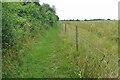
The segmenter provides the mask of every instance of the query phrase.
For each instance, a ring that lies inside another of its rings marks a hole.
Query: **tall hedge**
[[[20,55],[22,55],[21,51],[25,52],[24,51],[25,47],[26,49],[25,43],[29,40],[35,38],[38,34],[42,34],[43,31],[41,30],[46,29],[46,31],[49,27],[53,27],[56,24],[59,19],[57,15],[56,16],[55,8],[53,7],[51,7],[47,4],[40,5],[38,2],[14,2],[8,3],[10,2],[5,2],[3,3],[2,4],[2,48],[3,54],[2,52],[3,58],[3,77],[9,77],[18,75],[19,74],[19,69],[18,71],[17,66],[20,66],[19,59],[20,59]],[[16,70],[18,73],[18,74],[15,73]],[[19,60],[18,61],[18,62],[15,61]]]

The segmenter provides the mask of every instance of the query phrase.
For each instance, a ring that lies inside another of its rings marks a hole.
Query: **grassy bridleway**
[[[50,29],[49,29],[47,33],[44,36],[44,37],[34,44],[30,50],[25,52],[27,55],[22,58],[22,65],[20,67],[21,71],[22,71],[19,76],[19,77],[28,78],[67,78],[71,77],[76,76],[74,73],[72,61],[71,61],[72,56],[70,57],[69,53],[68,52],[70,51],[68,51],[66,46],[64,46],[65,44],[65,42],[63,38],[61,38],[61,29],[59,28],[52,28]]]

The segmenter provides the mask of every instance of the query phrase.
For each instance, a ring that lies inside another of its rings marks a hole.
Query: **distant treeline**
[[[110,19],[90,19],[80,20],[78,19],[74,20],[76,19],[65,20],[66,19],[60,21],[93,21],[106,20],[112,20]]]

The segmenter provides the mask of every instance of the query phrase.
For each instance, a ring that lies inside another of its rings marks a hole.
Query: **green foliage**
[[[15,68],[15,69],[17,68],[14,64],[16,63],[14,63],[16,59],[19,61],[21,53],[21,51],[24,51],[28,46],[26,45],[30,44],[30,40],[31,41],[37,37],[37,35],[42,34],[42,31],[48,28],[48,27],[52,27],[56,24],[58,20],[58,16],[56,16],[55,11],[55,9],[51,7],[47,4],[39,5],[38,2],[15,2],[10,3],[4,2],[6,3],[2,3],[2,44],[4,60],[3,61],[4,66],[3,71],[3,77],[7,77],[11,76],[10,73],[12,73],[16,70],[12,70]],[[18,64],[19,66],[19,63]]]

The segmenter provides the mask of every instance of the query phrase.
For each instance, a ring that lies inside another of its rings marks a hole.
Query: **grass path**
[[[117,67],[116,63],[112,62],[113,61],[117,60],[116,57],[118,55],[112,56],[108,55],[102,62],[103,55],[100,50],[101,50],[106,53],[104,50],[105,47],[107,47],[107,43],[106,42],[106,46],[104,42],[107,40],[103,40],[93,33],[81,28],[79,31],[79,51],[76,51],[75,42],[75,28],[71,27],[73,26],[68,26],[71,28],[67,28],[67,32],[65,32],[64,27],[64,25],[58,25],[62,27],[60,28],[53,28],[49,29],[43,37],[34,44],[30,50],[26,52],[27,55],[23,57],[22,61],[22,65],[20,68],[22,72],[19,76],[19,77],[28,78],[88,78],[92,77],[90,78],[96,77],[94,78],[101,77],[113,77],[117,75]],[[113,46],[110,44],[108,44],[108,46]],[[109,63],[105,63],[109,61]]]
[[[60,29],[58,28],[52,28],[54,29],[50,29],[43,38],[33,45],[31,50],[27,51],[25,58],[24,56],[22,60],[23,63],[21,67],[19,68],[22,70],[22,74],[21,72],[20,77],[29,78],[53,78],[58,77],[56,78],[62,77],[67,78],[72,76],[73,74],[72,66],[69,59],[65,57],[69,56],[67,55],[69,54],[64,54],[69,52],[67,50],[63,50],[65,49],[64,44],[60,36]]]

